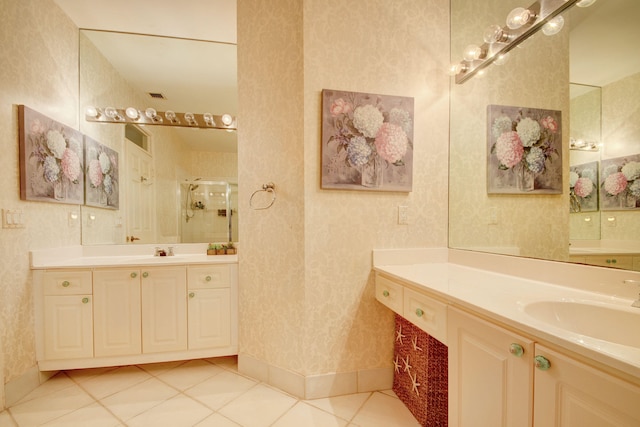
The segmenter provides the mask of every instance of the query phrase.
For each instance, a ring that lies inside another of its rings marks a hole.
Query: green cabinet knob
[[[524,353],[524,351],[523,347],[519,344],[515,343],[512,343],[510,346],[509,351],[511,354],[517,357],[521,357]]]
[[[195,293],[194,292],[190,292],[189,294],[189,298],[193,298],[195,297]]]
[[[385,297],[389,297],[390,294],[389,291],[385,290],[383,292],[383,296]]]
[[[149,273],[147,272],[143,272],[142,274],[143,278],[147,278],[149,275]]]
[[[135,278],[137,277],[137,273],[136,272],[132,272],[130,275],[131,278]]]
[[[212,277],[210,276],[206,276],[205,279],[205,281],[210,282],[212,279]]]
[[[415,310],[415,314],[419,317],[422,317],[424,313],[422,309],[418,308]]]
[[[536,368],[541,369],[539,370],[545,371],[549,369],[551,365],[548,359],[547,360],[544,356],[538,355],[534,357],[535,361],[535,364]]]
[[[84,297],[82,300],[83,305],[84,304],[87,304],[89,302],[89,298],[88,297]]]
[[[62,284],[63,287],[68,287],[70,286],[70,282],[68,281],[63,281]]]

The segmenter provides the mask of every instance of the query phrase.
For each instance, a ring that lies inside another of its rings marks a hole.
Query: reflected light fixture
[[[469,44],[465,49],[463,55],[463,59],[467,61],[472,61],[480,59],[484,59],[486,56],[486,52],[480,46],[473,44]]]
[[[141,125],[157,125],[183,127],[210,129],[221,129],[229,131],[237,131],[237,121],[236,117],[230,114],[226,113],[222,115],[215,115],[209,112],[202,114],[190,112],[181,113],[170,110],[164,112],[160,112],[151,107],[142,110],[135,107],[130,107],[123,109],[111,107],[104,108],[92,106],[85,108],[85,120],[90,122],[111,123],[133,123]]]
[[[498,43],[504,43],[509,41],[509,36],[508,32],[498,25],[494,24],[486,28],[485,33],[484,31],[483,38],[484,42],[489,44]]]
[[[560,32],[564,25],[564,18],[560,15],[559,15],[549,21],[542,27],[542,31],[544,35],[550,36],[554,35]]]
[[[595,3],[597,1],[595,0],[581,0],[576,3],[576,6],[581,7],[588,7]]]

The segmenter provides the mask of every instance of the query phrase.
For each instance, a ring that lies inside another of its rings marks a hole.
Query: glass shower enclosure
[[[226,181],[208,181],[197,179],[182,181],[180,185],[181,214],[180,219],[180,234],[182,243],[224,242],[237,241],[237,184],[233,184]]]

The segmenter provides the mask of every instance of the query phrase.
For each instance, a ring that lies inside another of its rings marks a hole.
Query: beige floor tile
[[[298,402],[294,407],[287,412],[273,424],[273,427],[292,427],[311,426],[334,427],[343,427],[347,425],[347,421],[308,404],[304,402]]]
[[[237,356],[227,356],[225,357],[209,358],[205,360],[216,365],[224,368],[229,370],[237,372]]]
[[[89,426],[94,427],[113,427],[121,425],[120,421],[100,404],[96,402],[51,421],[43,425],[43,427],[85,427]]]
[[[219,410],[218,412],[244,427],[264,427],[269,426],[280,417],[298,401],[295,398],[262,384],[258,384]]]
[[[81,383],[81,386],[89,393],[97,399],[101,399],[131,387],[150,378],[150,374],[136,366],[124,366],[108,372],[104,374],[95,376]]]
[[[74,385],[50,394],[18,404],[10,408],[9,411],[19,426],[39,426],[47,422],[65,415],[90,404],[94,402],[94,399],[78,386]]]
[[[82,369],[70,370],[64,371],[65,374],[75,381],[79,383],[86,381],[94,377],[113,371],[119,368],[117,367],[105,367],[103,368],[94,368]]]
[[[199,423],[193,427],[243,427],[238,424],[219,414],[215,413],[205,419]]]
[[[356,415],[352,421],[353,424],[365,427],[421,427],[418,422],[399,399],[380,392],[374,392],[371,396],[365,403],[362,408]]]
[[[60,372],[40,385],[34,390],[18,401],[16,404],[20,404],[33,399],[39,398],[75,385],[77,384],[72,380],[63,372]]]
[[[372,393],[368,392],[320,399],[306,400],[305,402],[324,411],[335,415],[346,420],[351,420],[362,407],[371,394]]]
[[[257,384],[257,382],[232,372],[224,371],[186,390],[185,394],[196,399],[210,408],[216,411]]]
[[[126,421],[152,408],[177,395],[178,391],[162,382],[156,378],[152,377],[127,389],[111,395],[101,400],[101,403],[122,420]]]
[[[127,426],[132,427],[190,427],[195,425],[211,415],[214,412],[201,404],[183,395],[180,394],[172,398],[133,418],[127,421]]]
[[[138,365],[140,368],[153,375],[156,376],[160,375],[187,362],[185,361],[174,361],[170,362],[163,362],[147,364]]]
[[[160,379],[170,385],[182,391],[192,387],[224,371],[223,369],[208,362],[203,360],[193,360],[185,363],[176,368],[172,369],[157,376]]]

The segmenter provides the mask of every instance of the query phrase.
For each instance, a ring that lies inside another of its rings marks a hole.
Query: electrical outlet
[[[401,225],[407,225],[409,224],[409,220],[408,218],[409,214],[408,209],[409,211],[409,207],[404,205],[400,205],[399,207],[398,205],[398,224]]]

